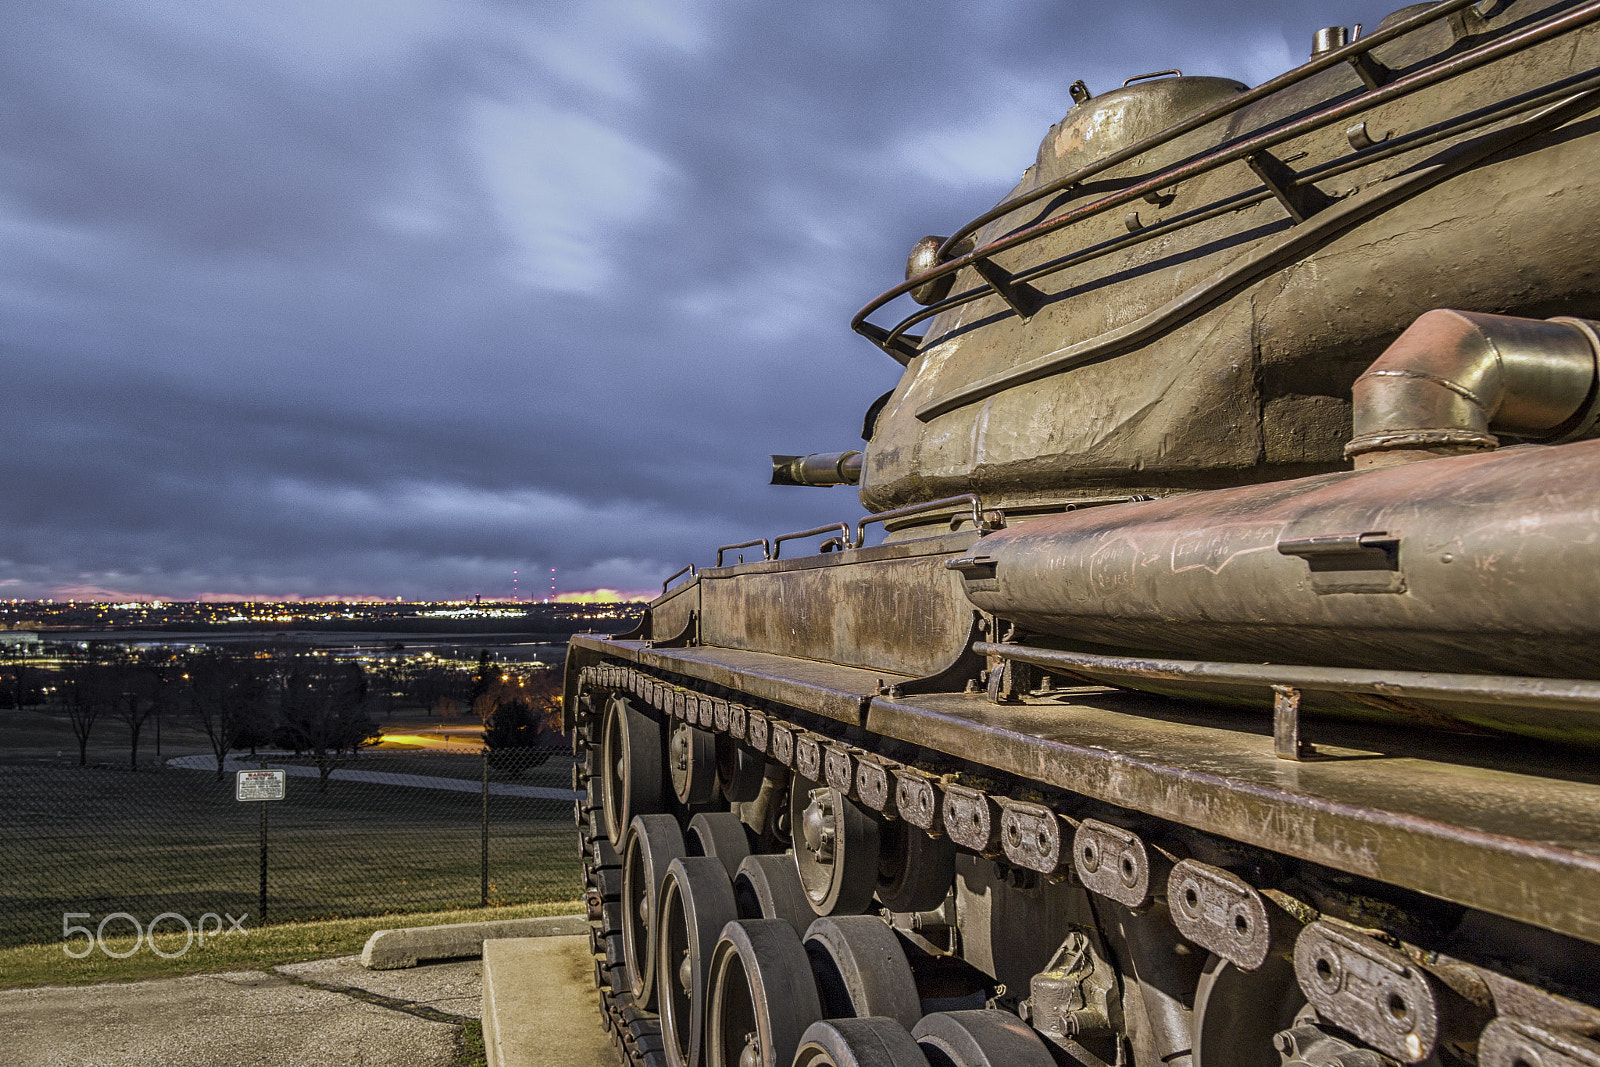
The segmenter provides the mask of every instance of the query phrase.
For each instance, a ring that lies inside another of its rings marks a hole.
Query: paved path
[[[152,1067],[451,1067],[462,1021],[482,1014],[482,960],[475,959],[386,971],[365,971],[357,955],[280,966],[272,972],[245,971],[126,983],[0,991],[0,1062],[7,1067]],[[591,985],[592,961],[585,937],[553,936],[517,940],[541,961],[519,983],[540,1036],[537,1054],[524,1062],[542,1067],[618,1067],[619,1061],[601,1030]]]
[[[448,1067],[453,1061],[459,1025],[424,1018],[337,992],[308,987],[279,974],[246,971],[120,984],[0,991],[0,1044],[6,1063],[18,1067],[149,1067],[153,1064],[192,1067],[326,1067],[347,1064],[377,1067]]]
[[[426,788],[482,794],[482,782],[476,780],[414,774],[356,770],[338,767],[329,774],[331,779],[416,788]],[[566,801],[578,800],[582,794],[569,789],[491,782],[488,789],[491,795],[511,796]],[[184,769],[215,771],[215,756],[201,754],[174,758],[167,761],[168,766]],[[262,758],[237,758],[229,755],[224,765],[226,774],[242,769],[255,769],[263,762],[273,764],[273,755],[263,754]],[[284,769],[290,777],[317,778],[320,772],[317,767],[298,764],[279,764],[275,769]]]

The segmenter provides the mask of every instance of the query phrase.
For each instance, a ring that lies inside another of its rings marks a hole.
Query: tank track
[[[614,1049],[625,1062],[646,1067],[667,1067],[658,1014],[638,1008],[621,977],[626,967],[622,929],[621,862],[604,829],[598,769],[599,740],[590,726],[582,725],[573,731],[573,747],[578,758],[573,771],[573,788],[584,795],[574,803],[582,860],[582,878],[591,952],[594,958],[593,984],[598,993],[599,1016],[603,1031],[607,1033]]]
[[[1524,1042],[1507,1067],[1598,1067],[1600,1044],[1572,1034],[1600,1035],[1600,1010],[1558,994],[1585,996],[1576,985],[1528,984],[1428,947],[1429,906],[1444,903],[1417,897],[1418,913],[1407,916],[1351,879],[1344,899],[1331,903],[1311,893],[1289,893],[1239,877],[1238,870],[1259,870],[1268,884],[1278,856],[1182,826],[1150,827],[1150,820],[1120,819],[1103,805],[997,771],[987,775],[941,752],[898,744],[886,746],[895,756],[850,743],[841,724],[758,698],[735,699],[709,683],[620,663],[582,667],[574,727],[576,817],[583,853],[583,877],[601,1019],[614,1047],[629,1064],[667,1065],[660,1018],[637,1005],[626,987],[621,862],[606,835],[601,786],[599,708],[610,693],[628,696],[669,725],[679,722],[734,739],[798,775],[840,790],[862,806],[952,841],[959,853],[987,858],[1015,885],[1070,882],[1136,910],[1146,908],[1170,883],[1173,924],[1194,947],[1229,961],[1247,961],[1314,927],[1328,937],[1332,959],[1363,959],[1405,977],[1402,986],[1434,1028],[1423,1035],[1446,1053],[1419,1060],[1398,1036],[1380,1063],[1468,1064],[1479,1063],[1463,1033],[1497,1043]],[[1072,1021],[1040,1014],[1040,1006],[1001,986],[988,1005],[1012,1011],[1081,1063],[1102,1063],[1072,1040]],[[1312,1026],[1277,1044],[1286,1064],[1364,1050]],[[1381,1048],[1384,1022],[1365,1006],[1333,999],[1316,1005],[1322,1016]],[[1110,860],[1090,872],[1078,855],[1088,841]],[[1219,911],[1253,916],[1248,937],[1242,925],[1213,921]],[[1143,835],[1118,824],[1139,825]]]

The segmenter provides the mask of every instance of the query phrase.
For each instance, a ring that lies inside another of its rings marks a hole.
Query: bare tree
[[[216,758],[216,776],[219,781],[223,778],[227,753],[237,747],[242,734],[263,712],[268,691],[268,676],[253,659],[209,649],[188,659],[181,678],[187,711],[205,732]]]
[[[331,771],[343,761],[342,754],[354,755],[360,748],[377,740],[381,732],[367,710],[368,684],[360,664],[319,662],[311,657],[297,657],[284,677],[280,695],[278,739],[298,753],[306,751],[316,758],[319,774],[319,791],[325,791]]]
[[[169,651],[147,650],[133,653],[123,653],[107,663],[121,683],[119,698],[110,705],[111,715],[128,727],[130,746],[130,771],[137,772],[137,755],[141,731],[145,723],[158,709],[168,693],[177,661]]]
[[[119,692],[117,672],[112,666],[98,660],[93,652],[80,652],[67,658],[62,669],[61,684],[63,702],[73,734],[78,743],[81,767],[87,763],[87,747],[92,730],[102,713],[115,707]]]
[[[27,681],[30,651],[26,643],[20,641],[13,643],[7,643],[3,646],[6,656],[10,660],[11,694],[12,706],[20,710],[25,706],[26,699],[29,694]]]

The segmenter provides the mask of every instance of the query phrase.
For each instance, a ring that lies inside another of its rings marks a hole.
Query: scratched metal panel
[[[959,573],[946,569],[945,562],[960,552],[947,550],[938,554],[895,558],[861,559],[867,553],[843,553],[821,565],[790,569],[759,565],[746,573],[700,577],[703,597],[702,639],[704,644],[772,653],[911,676],[934,674],[959,656],[969,632],[972,609],[964,594]]]

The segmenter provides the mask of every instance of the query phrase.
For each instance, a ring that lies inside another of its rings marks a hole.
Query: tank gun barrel
[[[830,486],[842,484],[859,485],[864,454],[857,449],[842,452],[820,453],[799,456],[787,455],[772,455],[772,485]]]

